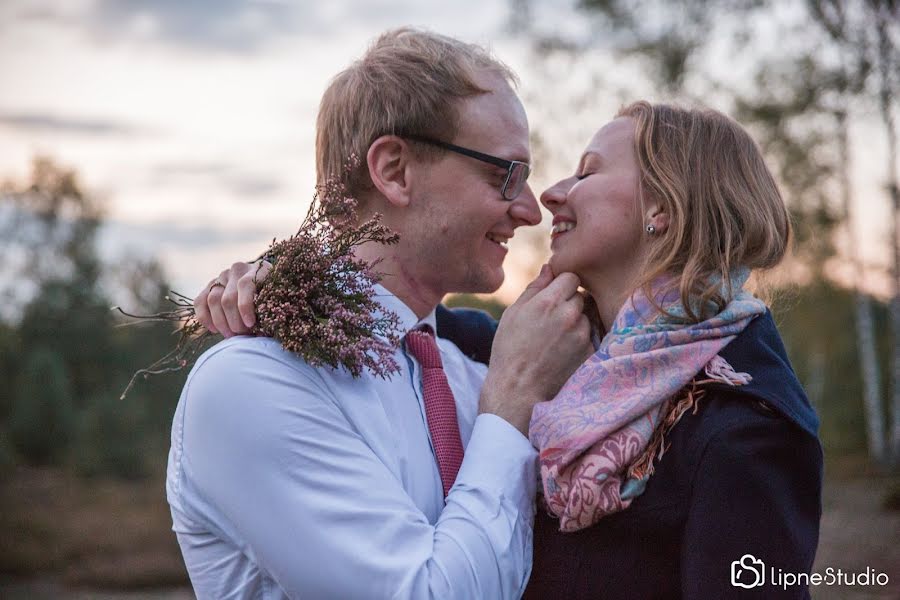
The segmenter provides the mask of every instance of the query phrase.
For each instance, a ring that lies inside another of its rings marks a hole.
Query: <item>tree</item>
[[[8,382],[6,385],[0,383],[0,423],[7,422],[12,408],[14,390],[10,382],[14,382],[16,374],[20,368],[20,350],[21,345],[16,328],[6,323],[0,322],[0,382]]]
[[[9,319],[20,317],[20,309],[33,297],[41,283],[50,280],[79,280],[91,292],[95,292],[101,269],[95,246],[97,230],[103,219],[102,203],[94,196],[84,191],[74,170],[62,167],[47,157],[36,157],[33,162],[31,175],[27,184],[5,183],[0,189],[0,245],[5,257],[3,268],[7,284],[2,287],[7,301],[4,306]]]
[[[795,74],[792,84],[784,85],[793,103],[782,104],[781,111],[771,111],[777,114],[793,107],[796,103],[792,98],[815,99],[802,105],[802,113],[809,117],[819,117],[818,130],[824,134],[820,146],[832,139],[837,150],[832,171],[836,185],[835,195],[840,198],[841,218],[847,241],[845,253],[852,267],[854,296],[854,319],[858,360],[862,374],[863,398],[867,424],[869,455],[878,462],[884,462],[887,455],[880,371],[874,331],[872,301],[862,285],[865,269],[860,257],[859,242],[855,232],[852,200],[856,196],[851,176],[852,152],[849,140],[850,120],[854,103],[866,95],[866,84],[872,73],[872,22],[859,5],[831,0],[810,0],[807,4],[812,21],[817,25],[822,38],[819,44],[801,53],[795,60],[801,67],[791,69]],[[828,53],[830,48],[836,48],[838,53]],[[763,64],[763,72],[771,67]],[[824,276],[817,272],[816,278]]]
[[[890,460],[895,467],[900,465],[900,179],[898,173],[897,128],[893,113],[893,103],[900,94],[900,78],[897,73],[900,68],[900,25],[900,2],[881,0],[868,5],[875,13],[877,36],[877,61],[879,77],[878,93],[880,113],[887,139],[888,151],[886,155],[887,162],[886,185],[892,204],[891,233],[893,256],[892,275],[891,326],[893,340],[891,377],[892,387],[891,453]]]
[[[145,454],[145,444],[139,443],[134,432],[141,431],[144,425],[146,404],[132,402],[122,403],[115,395],[104,393],[91,399],[79,422],[78,442],[75,462],[79,473],[87,477],[102,476],[111,476],[123,479],[138,479],[148,474],[148,465]]]
[[[0,288],[15,308],[0,318],[0,373],[19,373],[18,377],[0,377],[0,429],[8,428],[31,461],[59,463],[59,448],[76,448],[75,464],[80,472],[133,478],[147,472],[148,461],[163,463],[172,412],[183,378],[173,377],[141,387],[125,404],[117,401],[132,373],[165,353],[172,343],[171,329],[164,326],[145,328],[119,328],[111,308],[110,294],[131,311],[153,313],[161,307],[167,288],[164,273],[157,261],[125,256],[113,265],[104,264],[97,252],[96,235],[103,222],[102,202],[81,187],[76,173],[45,158],[36,159],[28,183],[5,183],[0,201],[0,244],[4,251],[6,276],[0,280]],[[60,421],[64,435],[54,435],[53,443],[41,437],[40,424]],[[44,361],[25,369],[25,362],[35,356]],[[78,425],[69,422],[70,410],[78,411]]]
[[[897,0],[808,0],[804,2],[768,2],[764,0],[670,1],[581,0],[577,5],[589,24],[589,34],[561,35],[542,22],[540,27],[519,20],[514,28],[533,40],[537,60],[557,60],[557,55],[568,54],[578,61],[600,47],[619,64],[627,62],[643,73],[610,90],[609,78],[593,90],[603,89],[603,96],[664,97],[666,101],[699,101],[734,115],[753,132],[781,184],[795,224],[797,250],[790,264],[808,286],[825,294],[837,293],[827,280],[836,262],[849,262],[856,278],[868,270],[859,258],[859,242],[852,237],[852,206],[857,194],[850,175],[854,147],[848,141],[856,124],[871,117],[879,100],[889,144],[889,189],[896,196],[896,129],[891,110],[897,99],[897,51],[900,22]],[[857,353],[856,368],[861,369],[872,457],[880,461],[885,457],[884,413],[872,300],[857,279],[854,315]],[[894,304],[893,431],[893,449],[900,454],[900,350],[900,299]],[[900,200],[894,199],[894,298],[900,298],[900,255],[897,227]],[[827,339],[816,340],[802,351],[821,358],[829,354]],[[525,15],[538,6],[523,0],[514,1],[515,9]],[[591,68],[578,68],[579,79],[591,79]],[[850,241],[839,253],[837,243],[843,233]],[[581,101],[578,97],[568,105],[576,112]],[[556,81],[553,90],[569,89]],[[552,102],[560,102],[562,94],[556,93]]]
[[[17,381],[17,390],[9,422],[10,437],[15,447],[22,456],[35,464],[60,464],[66,456],[75,432],[75,414],[72,398],[72,392],[64,365],[59,355],[48,349],[34,350],[28,357]]]

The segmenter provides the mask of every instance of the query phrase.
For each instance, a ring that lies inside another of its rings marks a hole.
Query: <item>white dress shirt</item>
[[[366,373],[354,380],[345,369],[313,368],[269,338],[238,336],[220,343],[202,355],[188,377],[174,416],[167,476],[167,494],[176,534],[196,593],[200,598],[518,598],[524,590],[531,568],[537,454],[525,436],[496,415],[478,414],[478,397],[487,369],[464,356],[450,341],[438,339],[443,365],[455,398],[465,458],[445,505],[440,477],[425,417],[419,364],[400,347],[394,354],[401,372],[385,380]],[[378,302],[398,315],[404,332],[425,322],[435,328],[434,311],[421,321],[396,297],[377,285]]]

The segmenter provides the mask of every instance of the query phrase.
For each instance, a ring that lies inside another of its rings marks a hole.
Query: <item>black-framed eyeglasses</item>
[[[501,189],[501,196],[508,201],[512,201],[521,193],[524,188],[531,171],[530,165],[521,161],[511,161],[449,143],[423,136],[409,135],[404,137],[410,140],[436,146],[507,170],[507,174]]]

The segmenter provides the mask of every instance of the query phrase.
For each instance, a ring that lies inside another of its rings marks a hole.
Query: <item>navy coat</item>
[[[720,353],[736,370],[750,373],[754,380],[746,386],[711,385],[696,414],[687,413],[668,435],[669,450],[657,463],[644,493],[626,510],[606,517],[592,527],[573,533],[559,533],[557,520],[538,510],[534,539],[534,567],[524,598],[677,599],[810,598],[807,585],[782,586],[784,574],[809,573],[815,557],[821,513],[822,451],[817,435],[818,419],[791,367],[770,312],[757,318]],[[468,356],[487,363],[496,322],[480,311],[449,309],[440,306],[437,315],[438,334],[455,342]],[[765,583],[749,589],[733,586],[732,577],[746,586],[759,581],[752,568],[763,571]],[[732,564],[749,554],[762,563],[744,559],[744,566]]]

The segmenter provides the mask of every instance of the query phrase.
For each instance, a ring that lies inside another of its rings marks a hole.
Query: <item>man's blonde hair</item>
[[[340,178],[350,194],[356,197],[372,187],[365,158],[372,142],[384,135],[426,135],[450,142],[456,135],[459,125],[459,100],[491,91],[476,84],[477,75],[484,73],[493,74],[514,85],[517,81],[514,73],[482,47],[438,34],[411,28],[401,28],[385,32],[376,39],[364,56],[335,77],[322,97],[317,121],[316,150],[317,182],[321,184],[330,179]],[[439,149],[417,145],[415,151],[428,160],[442,153]],[[345,166],[352,155],[358,158],[358,164],[346,172]]]
[[[778,265],[785,255],[791,239],[790,218],[775,180],[765,163],[759,147],[740,125],[720,112],[708,109],[688,109],[639,101],[621,109],[618,116],[630,117],[636,122],[635,151],[641,173],[640,190],[643,205],[647,200],[657,202],[670,218],[668,228],[651,247],[639,285],[649,294],[651,283],[662,275],[676,274],[682,303],[690,320],[698,320],[710,316],[704,308],[711,305],[720,311],[731,299],[730,276],[738,269],[768,269]]]

